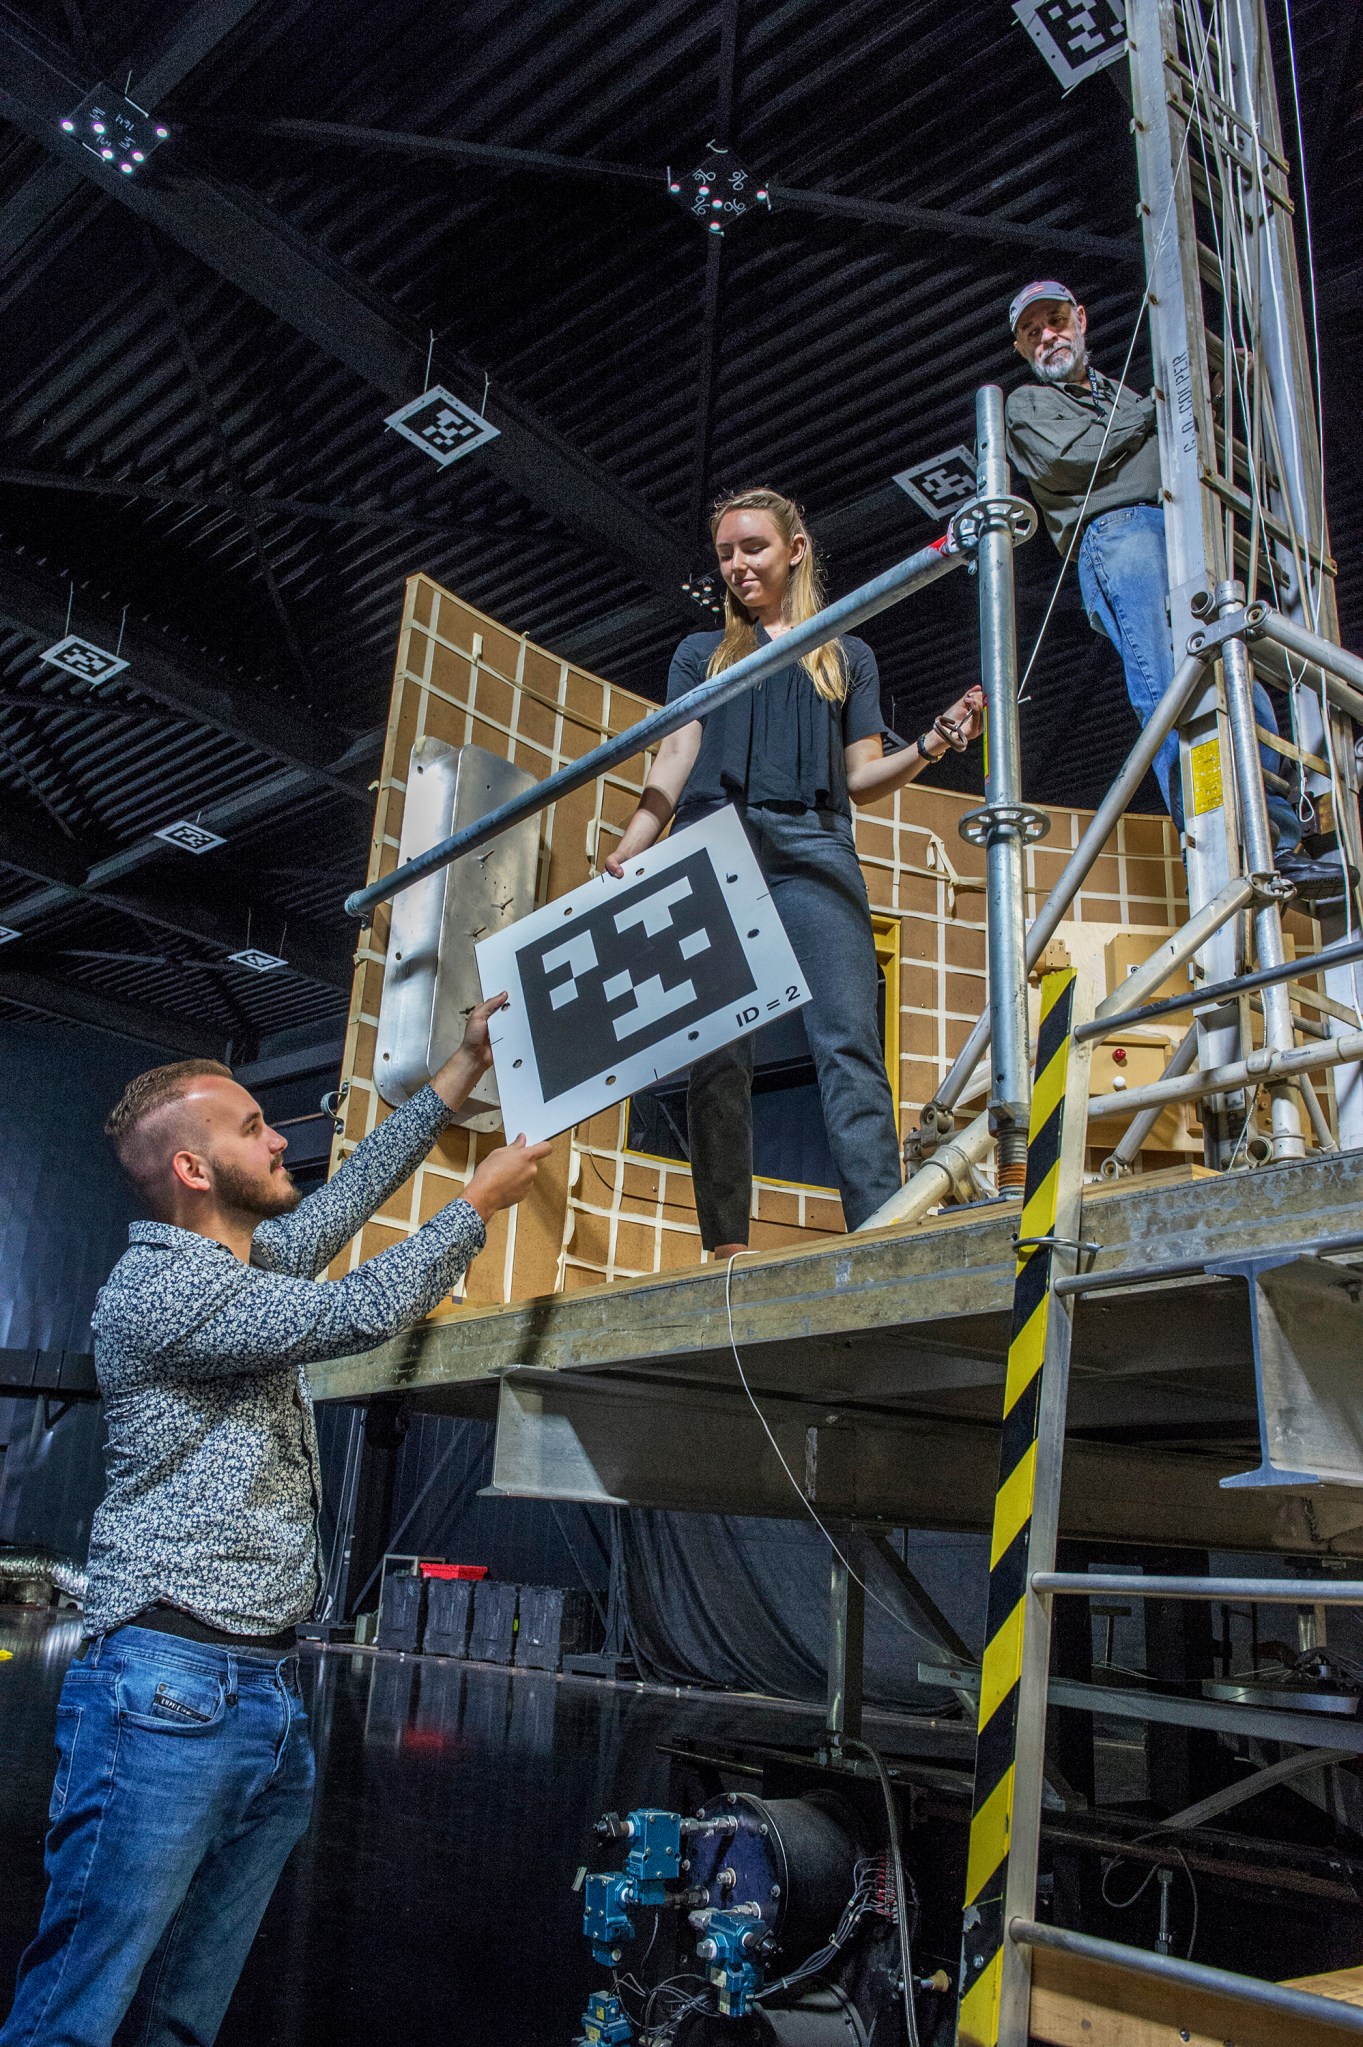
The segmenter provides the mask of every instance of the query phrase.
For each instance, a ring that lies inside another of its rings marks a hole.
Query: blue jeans
[[[1122,658],[1128,697],[1142,727],[1151,716],[1175,674],[1169,611],[1163,509],[1154,505],[1136,504],[1098,516],[1086,529],[1078,551],[1078,575],[1083,602],[1092,627],[1107,636]],[[1183,824],[1177,734],[1168,735],[1152,764],[1170,815],[1179,830]],[[1299,846],[1303,830],[1294,804],[1283,795],[1268,790],[1266,799],[1275,853],[1291,852]],[[1279,732],[1272,700],[1261,683],[1254,683],[1256,718],[1265,731]],[[1261,745],[1261,759],[1265,767],[1276,772],[1280,756]]]
[[[893,1101],[877,1027],[877,971],[868,899],[849,818],[831,811],[775,809],[764,806],[744,811],[745,825],[812,997],[801,1013],[816,1072],[830,1149],[838,1178],[847,1228],[853,1230],[900,1188],[902,1176]],[[705,1248],[748,1240],[751,1204],[753,1040],[747,1036],[693,1064],[688,1081],[688,1133],[698,1218]],[[703,814],[699,809],[677,820],[682,825]]]
[[[309,1822],[315,1767],[294,1656],[220,1649],[130,1625],[92,1641],[66,1674],[57,1711],[57,1763],[46,1845],[47,1894],[37,1935],[20,1960],[15,2001],[0,2037],[3,2047],[109,2047],[116,2031],[128,2047],[211,2047],[280,1871]]]

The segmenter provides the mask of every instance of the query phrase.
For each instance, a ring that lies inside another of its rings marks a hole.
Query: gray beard
[[[1088,359],[1086,349],[1080,347],[1071,349],[1067,357],[1057,352],[1049,363],[1034,361],[1032,365],[1034,373],[1039,380],[1051,385],[1062,385],[1073,381],[1087,370]]]

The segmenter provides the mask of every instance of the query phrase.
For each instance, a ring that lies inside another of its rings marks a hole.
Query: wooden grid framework
[[[371,881],[397,865],[408,759],[419,737],[482,746],[542,778],[647,713],[646,701],[512,633],[420,574],[408,581],[369,869]],[[898,1102],[905,1132],[944,1075],[986,1001],[983,854],[960,839],[956,825],[972,801],[919,783],[856,813],[856,842],[886,960],[898,942]],[[469,1277],[467,1299],[481,1306],[692,1265],[702,1256],[688,1167],[627,1150],[625,1103],[559,1139],[530,1199],[514,1215],[497,1218]],[[1098,860],[1061,936],[1111,986],[1186,914],[1183,871],[1172,829],[1163,818],[1128,816]],[[649,761],[641,757],[548,808],[542,820],[539,900],[557,897],[589,878],[633,812]],[[387,1113],[372,1077],[390,911],[381,905],[358,947],[343,1072],[348,1086],[332,1167]],[[456,1129],[446,1133],[420,1171],[368,1225],[347,1254],[352,1265],[386,1247],[456,1197],[482,1154],[502,1140]],[[841,1203],[828,1190],[758,1180],[751,1242],[760,1250],[810,1243],[842,1230]],[[1094,1090],[1105,1092],[1116,1074],[1137,1085],[1158,1076],[1184,1024],[1174,1024],[1095,1051]],[[1049,838],[1026,852],[1027,911],[1032,915],[1050,890],[1087,823],[1087,812],[1056,809]],[[1187,1111],[1169,1111],[1157,1127],[1145,1163],[1167,1165],[1201,1150]],[[1312,943],[1312,926],[1300,923],[1300,950]]]

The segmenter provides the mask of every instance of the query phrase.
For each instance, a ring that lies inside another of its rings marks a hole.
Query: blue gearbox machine
[[[820,1790],[803,1797],[767,1801],[746,1793],[728,1793],[689,1816],[652,1806],[603,1817],[595,1828],[600,1841],[625,1847],[622,1866],[585,1875],[583,1928],[595,1962],[610,1973],[609,1985],[591,1992],[576,2047],[691,2047],[726,2038],[829,2043],[829,2047],[860,2047],[873,2036],[888,2046],[899,2034],[904,1995],[900,1920],[890,1859],[868,1850],[860,1815],[837,1792]],[[638,1978],[646,1958],[658,1952],[663,1915],[676,1915],[678,1969],[647,1987]],[[694,1960],[682,1966],[683,1922],[694,1940]],[[645,1945],[639,1960],[626,1952],[639,1941]]]

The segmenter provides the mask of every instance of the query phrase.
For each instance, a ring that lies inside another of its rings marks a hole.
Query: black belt
[[[282,1654],[292,1651],[297,1643],[296,1629],[292,1626],[272,1634],[242,1634],[219,1629],[186,1612],[163,1603],[158,1603],[134,1616],[125,1625],[148,1629],[216,1647],[261,1650]]]

